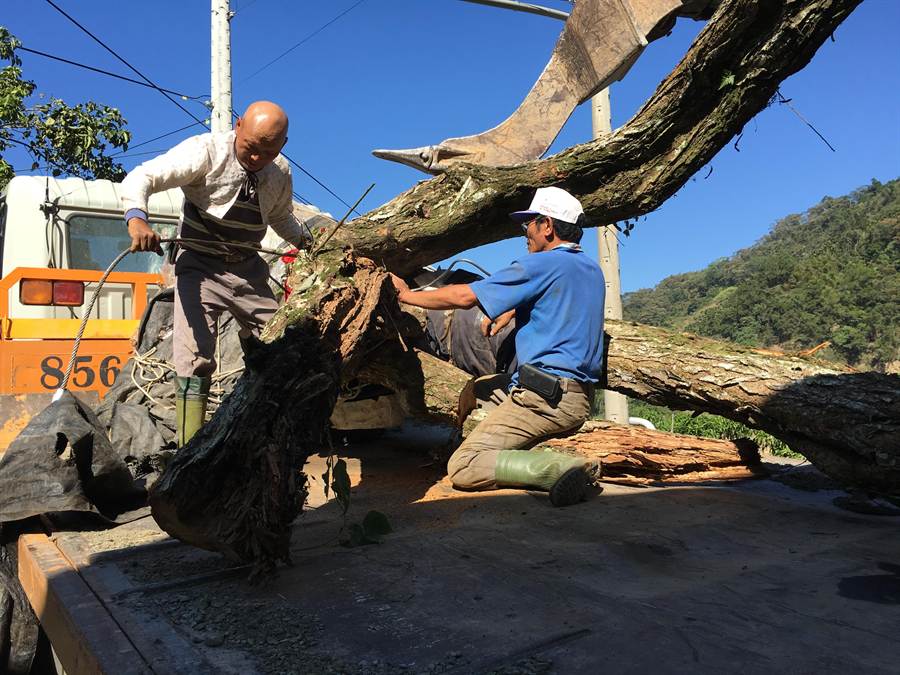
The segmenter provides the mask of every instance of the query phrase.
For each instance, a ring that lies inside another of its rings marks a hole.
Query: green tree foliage
[[[864,368],[885,369],[900,358],[900,179],[883,184],[876,181],[843,198],[827,198],[804,214],[785,217],[761,241],[727,259],[718,260],[703,270],[666,278],[657,287],[628,294],[624,300],[624,314],[627,319],[731,340],[742,344],[798,351],[829,341],[830,346],[816,355]]]
[[[13,146],[23,147],[33,160],[32,169],[45,164],[53,175],[70,174],[86,178],[103,178],[120,181],[125,173],[123,167],[106,155],[107,147],[127,149],[131,134],[124,128],[126,123],[117,109],[89,101],[70,106],[56,97],[43,102],[43,96],[34,97],[35,83],[22,78],[21,61],[15,51],[21,43],[0,25],[0,61],[9,63],[0,71],[0,189],[4,188],[14,175],[14,169],[3,155]]]

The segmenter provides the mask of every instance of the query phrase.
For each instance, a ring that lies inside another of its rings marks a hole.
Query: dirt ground
[[[488,493],[454,491],[424,451],[431,439],[408,434],[387,436],[376,443],[340,447],[354,483],[350,510],[344,520],[336,503],[325,500],[320,479],[313,481],[309,507],[294,527],[292,565],[258,586],[246,582],[247,569],[169,539],[146,517],[110,531],[57,535],[57,546],[66,551],[155,672],[306,673],[457,673],[738,672],[895,673],[900,654],[900,540],[897,519],[851,513],[832,506],[839,492],[806,464],[781,463],[775,478],[712,487],[690,484],[651,489],[602,485],[588,502],[564,509],[552,509],[544,494],[509,490]],[[339,543],[371,508],[386,514],[394,531],[379,544],[348,548]],[[315,478],[324,471],[324,457],[313,457],[307,470]]]

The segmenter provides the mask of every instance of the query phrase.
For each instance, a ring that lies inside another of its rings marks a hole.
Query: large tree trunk
[[[309,455],[328,445],[327,426],[340,386],[353,378],[370,353],[386,341],[384,309],[397,302],[389,277],[368,260],[347,258],[338,266],[323,262],[309,262],[293,279],[294,294],[268,326],[270,344],[258,343],[245,354],[246,372],[212,418],[185,447],[180,450],[149,493],[153,516],[167,533],[199,547],[218,551],[235,560],[255,562],[257,571],[266,571],[278,560],[288,561],[290,525],[302,508],[306,493],[306,478],[301,469]]]
[[[842,484],[889,493],[900,491],[900,376],[869,372],[844,372],[797,357],[756,350],[731,343],[628,322],[607,321],[607,329],[610,339],[605,360],[608,388],[648,402],[672,408],[717,414],[772,434]],[[432,388],[425,384],[431,400],[447,397],[439,407],[448,411],[460,400],[465,415],[475,402],[465,400],[471,393],[470,388],[448,393],[442,384]],[[435,382],[451,382],[459,370],[447,363],[431,366]]]
[[[607,330],[611,337],[608,354],[608,388],[666,407],[712,412],[773,434],[841,483],[892,493],[900,489],[900,377],[873,372],[843,372],[796,357],[775,355],[725,342],[626,322],[608,322]]]
[[[346,224],[328,246],[335,251],[351,243],[357,252],[383,264],[400,275],[474,247],[521,234],[506,215],[527,205],[536,187],[553,185],[565,188],[580,199],[593,222],[608,223],[637,217],[658,208],[739,132],[748,121],[769,104],[782,81],[805,66],[819,47],[862,0],[725,0],[677,67],[659,86],[651,98],[628,123],[611,134],[540,161],[509,167],[460,165],[435,178],[423,182],[362,217]]]

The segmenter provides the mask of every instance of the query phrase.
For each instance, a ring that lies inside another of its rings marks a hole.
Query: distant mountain
[[[884,184],[875,181],[845,197],[826,198],[803,214],[785,217],[755,245],[712,263],[706,269],[668,277],[653,288],[626,294],[623,299],[625,319],[726,339],[749,345],[800,351],[830,340],[830,345],[816,355],[845,362],[852,366],[897,372],[900,362],[900,178]]]

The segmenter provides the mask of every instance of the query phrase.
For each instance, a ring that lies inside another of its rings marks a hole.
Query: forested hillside
[[[801,215],[791,215],[778,222],[771,232],[754,245],[715,262],[703,270],[667,277],[656,287],[624,295],[625,319],[729,339],[743,344],[794,351],[806,350],[828,340],[831,344],[816,355],[845,362],[854,367],[897,371],[900,359],[900,178],[883,184],[873,180],[872,184],[842,198],[827,198]]]

